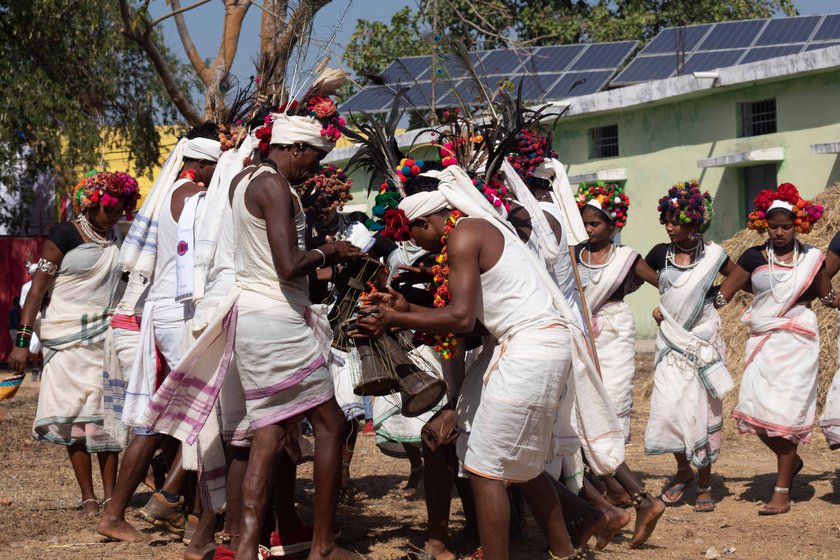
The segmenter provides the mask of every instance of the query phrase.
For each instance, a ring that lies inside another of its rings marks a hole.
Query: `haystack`
[[[753,295],[741,292],[726,306],[720,312],[723,328],[724,338],[727,344],[727,366],[738,388],[744,371],[744,352],[746,343],[749,337],[749,330],[740,322],[740,318],[749,306]],[[826,395],[836,370],[837,342],[837,328],[836,311],[826,307],[816,299],[812,304],[812,308],[817,314],[819,327],[820,347],[818,398],[818,415],[822,410]],[[826,207],[823,218],[817,223],[809,234],[797,237],[803,242],[816,246],[824,252],[834,235],[840,231],[840,182],[817,195],[815,201]],[[744,229],[722,243],[731,259],[737,259],[746,248],[766,242],[766,237],[748,229]],[[730,418],[738,398],[737,389],[728,394],[724,402],[724,418]],[[728,429],[734,429],[734,422],[724,422]]]

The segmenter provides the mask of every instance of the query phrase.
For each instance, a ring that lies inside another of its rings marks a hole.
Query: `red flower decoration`
[[[403,210],[398,208],[392,208],[385,211],[384,215],[385,227],[383,231],[383,236],[396,241],[407,241],[411,239],[411,235],[408,218]]]

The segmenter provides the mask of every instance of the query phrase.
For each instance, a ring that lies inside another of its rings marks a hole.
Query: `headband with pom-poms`
[[[528,129],[520,129],[516,136],[516,143],[514,147],[514,153],[510,154],[507,159],[523,180],[527,179],[533,174],[535,169],[546,159],[557,158],[557,153],[549,148],[549,138]]]
[[[630,201],[622,186],[614,183],[606,183],[599,181],[595,184],[588,184],[584,183],[579,187],[577,197],[577,205],[582,210],[588,206],[598,209],[619,229],[623,228],[627,222]]]
[[[115,206],[122,198],[125,202],[125,215],[130,221],[133,217],[133,212],[140,197],[139,186],[137,180],[126,172],[101,172],[91,171],[76,185],[72,198],[74,210],[77,214],[81,214],[92,208],[103,206],[107,207]]]
[[[784,209],[793,214],[796,232],[805,234],[811,231],[814,223],[821,219],[824,212],[824,206],[802,198],[797,188],[792,183],[782,183],[776,190],[766,189],[760,191],[754,201],[756,210],[749,214],[747,227],[760,233],[764,233],[768,226],[766,216],[769,211],[776,208]]]
[[[712,199],[710,193],[701,191],[698,184],[694,179],[676,184],[669,189],[668,194],[660,199],[657,208],[660,213],[660,223],[665,224],[667,214],[673,212],[681,223],[695,227],[698,233],[704,233],[711,224],[713,216]]]
[[[390,208],[385,211],[384,216],[385,227],[382,231],[382,235],[386,238],[399,242],[408,241],[412,238],[409,226],[409,222],[407,216],[403,210],[399,208]]]

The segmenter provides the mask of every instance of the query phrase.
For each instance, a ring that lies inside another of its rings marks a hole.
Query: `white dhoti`
[[[593,317],[593,327],[603,383],[624,432],[625,442],[630,442],[631,413],[633,401],[633,380],[635,373],[635,321],[630,305],[623,301],[606,303]]]
[[[347,421],[364,417],[365,413],[364,402],[362,396],[356,395],[354,389],[357,380],[356,375],[361,367],[357,349],[352,348],[350,352],[343,352],[332,348],[331,353],[329,367],[335,390],[336,401],[344,414]]]

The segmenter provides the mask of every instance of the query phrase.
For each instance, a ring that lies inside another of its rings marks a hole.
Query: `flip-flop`
[[[703,513],[707,513],[715,511],[715,504],[714,500],[696,500],[693,508],[694,512]],[[704,506],[712,506],[710,507],[702,507]]]
[[[663,492],[660,498],[664,503],[669,504],[676,504],[677,502],[681,501],[684,495],[684,491],[688,483],[678,483],[670,486]],[[666,496],[670,494],[675,495],[676,493],[676,497],[670,499]]]

